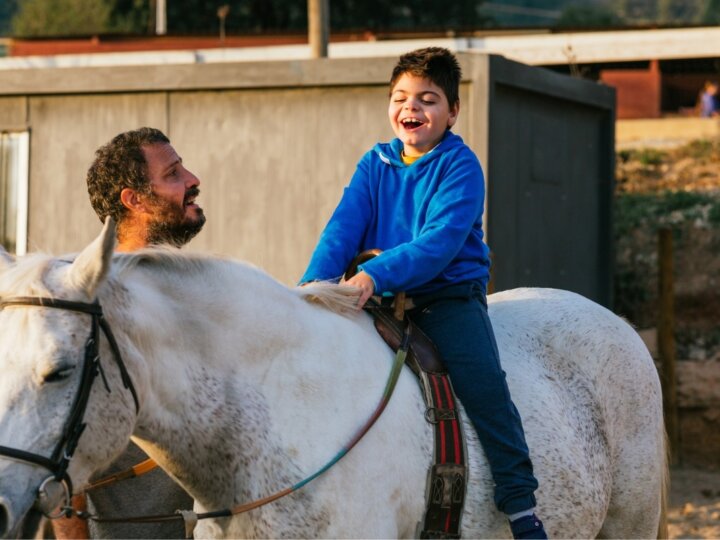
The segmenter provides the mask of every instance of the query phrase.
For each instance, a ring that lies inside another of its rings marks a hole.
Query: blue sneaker
[[[529,516],[525,516],[510,522],[511,531],[514,539],[547,539],[548,537],[544,529],[542,521],[534,514]]]

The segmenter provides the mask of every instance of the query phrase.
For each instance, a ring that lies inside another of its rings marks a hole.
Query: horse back
[[[600,534],[611,537],[653,537],[656,531],[665,466],[661,392],[657,372],[645,345],[629,324],[606,309],[574,293],[549,289],[518,289],[489,296],[489,310],[511,394],[522,417],[531,454],[540,484],[538,500],[552,536],[594,537]]]

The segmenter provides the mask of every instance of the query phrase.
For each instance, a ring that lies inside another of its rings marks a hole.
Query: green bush
[[[629,157],[633,157],[639,161],[642,165],[649,166],[661,165],[667,156],[667,152],[652,148],[645,148],[643,149],[637,150]]]
[[[649,193],[630,193],[617,195],[615,199],[614,218],[615,235],[624,235],[639,227],[647,227],[654,228],[670,224],[678,225],[695,219],[704,219],[704,211],[708,205],[711,207],[707,216],[708,224],[715,226],[720,225],[720,195],[694,192],[673,192],[668,191],[657,194]]]
[[[708,214],[708,220],[713,226],[720,227],[720,199],[713,204]]]
[[[717,149],[718,145],[717,141],[715,141],[704,139],[692,141],[680,149],[679,154],[695,159],[703,160],[712,158],[714,153]]]

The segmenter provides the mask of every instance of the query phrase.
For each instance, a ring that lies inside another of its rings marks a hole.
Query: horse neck
[[[270,426],[286,387],[294,380],[303,379],[309,363],[318,360],[307,349],[317,349],[317,342],[306,340],[307,326],[333,318],[342,324],[342,319],[307,304],[265,275],[247,267],[208,263],[207,268],[198,274],[169,273],[165,275],[142,269],[134,270],[124,281],[130,307],[123,321],[113,325],[122,330],[126,349],[134,351],[133,376],[139,382],[142,406],[135,433],[140,445],[168,471],[175,476],[196,499],[210,507],[231,502],[238,495],[244,499],[265,495],[268,485],[275,489],[287,487],[287,482],[300,474]],[[249,477],[237,494],[237,483],[231,480],[242,463],[249,476],[255,471],[264,477],[255,484]],[[310,414],[323,414],[320,402]],[[312,375],[313,384],[323,384],[319,377]],[[121,309],[108,315],[121,317]]]

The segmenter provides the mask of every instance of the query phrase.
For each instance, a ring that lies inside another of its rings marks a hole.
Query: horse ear
[[[100,235],[77,256],[69,271],[69,279],[72,286],[85,291],[90,299],[94,299],[96,291],[108,273],[115,244],[115,223],[112,218],[108,217]]]
[[[8,253],[2,245],[0,245],[0,270],[7,267],[15,261],[14,257]]]

